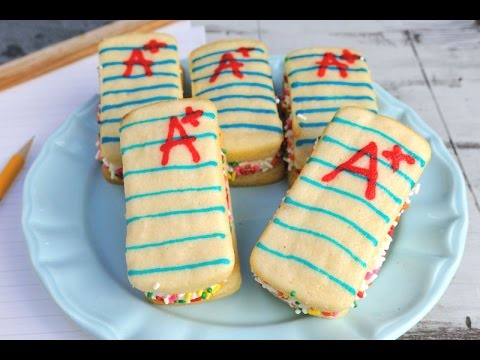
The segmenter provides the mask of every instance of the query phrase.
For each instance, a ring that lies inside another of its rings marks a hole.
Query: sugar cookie
[[[430,159],[431,151],[428,142],[411,129],[397,121],[358,107],[346,107],[336,113],[315,146],[311,156],[254,248],[251,257],[251,266],[256,279],[266,289],[289,304],[296,312],[329,318],[342,317],[355,303],[356,299],[364,297],[365,291],[377,275],[392,240],[391,236],[400,216],[410,203],[409,196],[417,190],[416,184]]]

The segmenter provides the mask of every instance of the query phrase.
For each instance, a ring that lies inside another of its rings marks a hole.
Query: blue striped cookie
[[[289,304],[296,312],[329,318],[341,317],[352,307],[357,299],[363,298],[368,287],[377,276],[391,241],[391,236],[400,216],[410,203],[409,196],[416,193],[418,180],[430,160],[431,152],[428,142],[410,128],[395,120],[358,107],[344,107],[335,114],[314,148],[311,156],[257,243],[251,255],[251,267],[257,281],[266,289]]]
[[[271,183],[284,177],[284,166],[280,150],[283,139],[282,124],[277,111],[277,101],[274,91],[271,71],[268,59],[268,51],[264,44],[255,40],[237,39],[213,42],[194,50],[190,55],[190,74],[192,85],[192,95],[208,99],[215,103],[218,110],[220,126],[224,137],[224,146],[227,152],[229,181],[233,186],[247,186]]]
[[[127,232],[126,243],[126,260],[129,280],[132,286],[145,293],[149,301],[159,304],[185,304],[219,298],[235,292],[241,285],[239,262],[236,258],[236,243],[227,177],[225,171],[225,160],[222,150],[216,108],[210,101],[194,99],[161,102],[136,109],[125,116],[120,124],[120,142],[123,161]]]
[[[123,116],[135,108],[160,101],[173,100],[183,97],[182,81],[176,40],[170,35],[154,33],[148,34],[132,34],[109,38],[101,42],[98,49],[99,53],[100,103],[98,117],[100,132],[98,144],[99,150],[97,158],[103,162],[103,172],[106,179],[111,182],[120,183],[123,177],[120,149],[119,125]]]
[[[335,113],[343,106],[356,106],[363,107],[377,113],[378,109],[371,81],[370,71],[363,55],[356,50],[340,48],[308,48],[289,53],[285,60],[284,93],[281,104],[288,114],[286,125],[287,151],[285,158],[288,164],[289,176],[289,181],[291,185],[304,165],[311,152],[315,141],[323,132]]]

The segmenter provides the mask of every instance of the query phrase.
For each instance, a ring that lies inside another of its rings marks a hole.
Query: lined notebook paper
[[[0,139],[0,170],[9,159],[32,135],[36,136],[25,167],[3,200],[0,204],[0,339],[87,339],[91,337],[82,331],[55,303],[41,283],[30,262],[21,226],[21,208],[23,184],[26,173],[47,139],[63,122],[71,113],[98,92],[98,83],[97,70],[98,60],[95,54],[62,68],[7,90],[0,92],[0,108],[2,112]],[[162,28],[159,31],[174,35],[179,43],[180,58],[186,58],[193,49],[205,43],[205,29],[201,27],[192,27],[189,21],[180,21]]]

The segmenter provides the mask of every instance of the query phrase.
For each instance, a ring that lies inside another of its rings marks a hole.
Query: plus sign
[[[397,145],[394,145],[392,151],[390,151],[386,150],[382,152],[382,154],[385,158],[390,159],[391,165],[393,172],[395,172],[399,169],[400,163],[401,161],[405,161],[409,164],[412,165],[415,163],[415,159],[411,156],[403,153],[401,147]]]
[[[163,48],[167,46],[167,44],[163,42],[158,42],[154,39],[152,39],[145,45],[143,46],[144,50],[148,50],[152,53],[157,53],[159,50],[159,48]]]
[[[249,58],[250,56],[249,52],[255,50],[255,48],[251,47],[247,48],[245,47],[241,47],[236,50],[235,51],[235,52],[239,52],[244,57]]]
[[[347,61],[348,63],[352,64],[356,61],[355,60],[360,58],[360,56],[353,54],[347,49],[344,49],[342,53],[341,58]]]

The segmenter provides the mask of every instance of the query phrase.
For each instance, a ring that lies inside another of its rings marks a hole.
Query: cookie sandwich
[[[171,36],[165,34],[152,33],[148,34],[132,34],[109,38],[101,42],[98,49],[99,53],[100,101],[98,113],[98,120],[100,128],[98,143],[97,159],[102,161],[102,172],[106,180],[113,183],[121,184],[123,180],[122,160],[120,150],[119,124],[123,116],[135,108],[159,101],[178,99],[183,97],[182,81],[176,40]]]
[[[334,114],[343,106],[356,106],[363,107],[377,113],[378,109],[371,81],[370,72],[366,60],[361,53],[355,50],[340,48],[309,48],[289,53],[285,60],[284,93],[282,100],[282,106],[287,115],[287,120],[285,126],[286,148],[285,160],[288,165],[288,177],[290,186],[299,174],[311,152],[315,141],[323,132],[328,123],[332,120]]]
[[[192,96],[210,99],[217,106],[220,125],[223,135],[228,165],[228,176],[232,186],[249,186],[267,184],[280,180],[284,175],[281,147],[283,140],[282,124],[277,111],[277,100],[275,95],[266,46],[258,40],[224,40],[210,43],[195,50],[190,54],[190,74],[192,85]]]
[[[120,142],[123,161],[127,232],[126,239],[126,260],[129,280],[132,286],[143,292],[149,301],[160,305],[185,304],[214,300],[231,294],[239,289],[241,282],[240,268],[237,256],[236,243],[224,155],[221,149],[221,141],[215,105],[209,101],[198,99],[181,99],[183,100],[161,102],[136,109],[125,116],[120,124]]]
[[[413,130],[398,121],[358,107],[345,107],[334,115],[303,169],[255,246],[250,259],[255,280],[276,297],[284,301],[297,312],[327,318],[336,318],[346,314],[351,308],[356,306],[356,300],[365,297],[366,291],[378,274],[392,239],[392,234],[401,214],[410,206],[409,196],[418,190],[417,183],[430,159],[431,153],[429,143]]]

